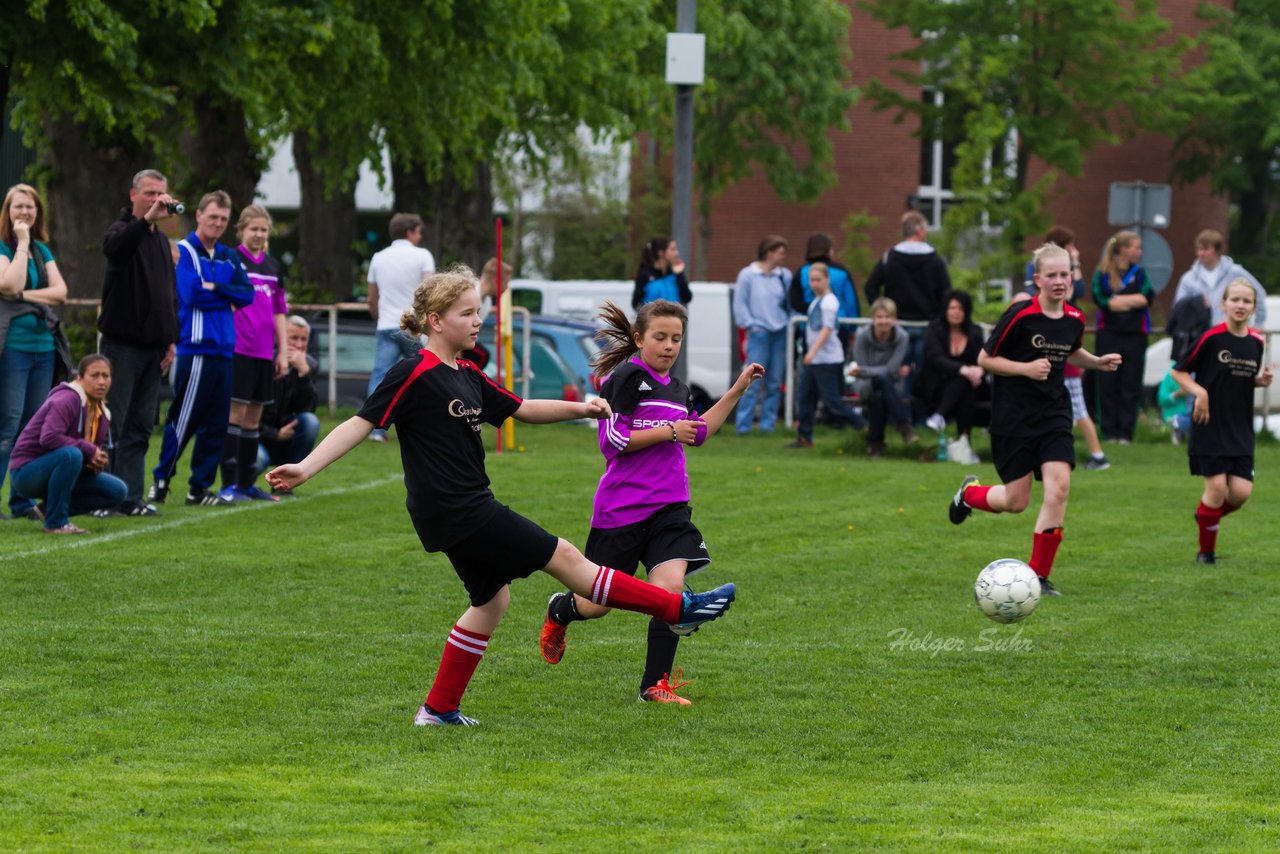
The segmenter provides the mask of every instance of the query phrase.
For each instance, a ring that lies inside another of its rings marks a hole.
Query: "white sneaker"
[[[967,436],[962,436],[956,440],[948,443],[948,461],[969,465],[979,464],[981,460],[972,449]]]
[[[925,425],[934,432],[941,433],[945,431],[946,427],[946,419],[939,413],[934,413],[925,420]]]

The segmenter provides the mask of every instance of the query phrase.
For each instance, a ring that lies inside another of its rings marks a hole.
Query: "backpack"
[[[1173,342],[1171,354],[1175,363],[1179,363],[1189,354],[1200,339],[1210,329],[1211,315],[1203,297],[1196,295],[1186,297],[1174,304],[1166,325],[1166,330]]]

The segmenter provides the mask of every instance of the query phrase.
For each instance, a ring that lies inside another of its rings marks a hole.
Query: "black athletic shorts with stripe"
[[[711,561],[702,535],[691,520],[692,507],[686,503],[666,505],[644,521],[616,528],[591,528],[584,553],[590,561],[635,576],[642,562],[648,573],[659,565],[675,560],[687,560],[686,576],[706,567]]]

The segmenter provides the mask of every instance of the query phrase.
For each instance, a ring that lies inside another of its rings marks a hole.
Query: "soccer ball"
[[[1020,560],[1004,558],[992,562],[981,571],[975,582],[974,589],[977,605],[986,616],[1000,623],[1011,623],[1024,619],[1034,611],[1040,599],[1041,588],[1038,576],[1029,566]]]

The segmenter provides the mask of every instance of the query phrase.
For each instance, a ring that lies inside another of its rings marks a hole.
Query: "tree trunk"
[[[423,246],[432,252],[441,268],[453,263],[463,263],[478,272],[486,261],[494,255],[494,197],[492,187],[492,171],[487,163],[477,163],[466,176],[458,176],[459,167],[454,163],[446,161],[440,180],[433,182],[427,181],[425,170],[420,164],[399,162],[393,152],[392,167],[397,212],[418,212],[424,219]]]
[[[152,166],[151,153],[119,145],[103,147],[95,146],[86,127],[67,116],[46,121],[41,156],[42,165],[49,171],[46,186],[47,222],[58,266],[66,281],[70,298],[100,298],[105,262],[101,246],[102,237],[111,223],[129,203],[128,194],[133,175],[140,169]]]
[[[326,152],[323,136],[313,136],[310,131],[297,130],[294,135],[293,153],[300,180],[301,194],[301,207],[298,224],[299,232],[298,285],[320,289],[334,299],[345,300],[352,299],[355,281],[354,255],[352,249],[356,229],[355,174],[343,177],[339,186],[334,188],[318,166]]]
[[[241,103],[213,99],[209,94],[203,93],[195,97],[193,108],[196,124],[195,130],[185,129],[179,133],[179,147],[184,160],[173,176],[172,187],[193,211],[203,193],[219,189],[226,191],[232,198],[234,208],[232,226],[227,233],[226,242],[233,241],[235,217],[240,208],[253,203],[264,164],[263,152],[253,145],[248,135],[247,120]]]
[[[1239,218],[1236,228],[1230,237],[1230,251],[1232,255],[1241,256],[1262,253],[1265,249],[1268,219],[1270,215],[1270,187],[1271,179],[1269,150],[1256,162],[1250,164],[1250,173],[1253,177],[1250,190],[1239,190],[1238,197]]]

